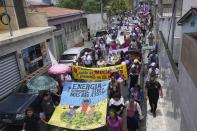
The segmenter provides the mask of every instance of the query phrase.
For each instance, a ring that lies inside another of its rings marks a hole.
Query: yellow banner
[[[106,122],[107,103],[107,99],[104,100],[99,102],[95,105],[90,107],[88,106],[84,106],[80,107],[76,106],[69,107],[71,106],[64,106],[60,105],[57,107],[56,108],[49,122],[50,125],[52,125],[65,128],[76,130],[90,130],[101,127],[105,126]]]
[[[125,64],[121,64],[121,65],[112,66],[108,67],[96,68],[89,68],[78,66],[74,66],[73,64],[72,69],[73,75],[75,79],[88,80],[109,80],[109,77],[111,73],[117,71],[118,73],[123,75],[125,81],[126,80],[128,79],[127,68]]]

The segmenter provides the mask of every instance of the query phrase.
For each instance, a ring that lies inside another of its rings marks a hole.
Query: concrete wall
[[[97,14],[88,14],[85,16],[87,19],[87,23],[88,27],[90,30],[92,34],[97,33],[95,32],[107,26],[107,24],[103,23],[101,16],[101,14],[99,13],[95,13]],[[107,19],[106,13],[104,16],[105,19]]]
[[[185,33],[196,33],[197,31],[197,16],[192,16],[194,17],[190,17],[187,21],[187,22],[182,25],[182,32]],[[191,26],[191,22],[194,21],[195,21],[195,26],[193,27]]]
[[[0,56],[5,56],[3,55],[9,54],[15,52],[16,52],[17,59],[19,63],[19,67],[21,76],[23,78],[26,74],[25,68],[24,66],[23,59],[20,57],[19,56],[21,55],[21,51],[24,49],[40,43],[46,42],[47,39],[52,39],[52,32],[49,32],[44,34],[38,35],[36,35],[29,38],[24,38],[24,39],[13,43],[9,43],[5,45],[0,47]]]
[[[46,13],[34,12],[28,12],[27,15],[27,23],[29,27],[44,27],[48,26],[48,21],[47,14]]]
[[[175,38],[174,41],[173,54],[173,58],[176,63],[178,63],[180,59],[180,55],[181,41],[182,30],[181,26],[176,25],[176,27],[174,37]],[[163,31],[162,32],[166,41],[167,42],[168,42],[168,38],[170,26],[171,20],[170,22],[170,18],[160,18],[159,23],[159,31]],[[172,36],[171,32],[172,34],[172,28],[171,26],[171,31],[169,39],[169,43],[168,44],[170,51],[171,49],[172,37],[170,36]],[[179,17],[178,16],[176,21],[177,21],[181,18]]]
[[[162,114],[164,114],[164,121],[167,126],[165,127],[167,128],[162,130],[164,131],[180,131],[182,115],[181,117],[181,113],[182,114],[180,106],[180,101],[179,97],[180,97],[179,91],[178,80],[177,80],[172,68],[172,66],[169,59],[165,48],[162,42],[160,45],[159,59],[160,61],[160,76],[162,81],[161,83],[163,88],[164,94],[165,97],[163,98],[164,102],[164,104],[162,104],[163,108],[164,108]],[[159,122],[158,123],[159,125]]]
[[[182,130],[185,128],[183,127],[182,126],[181,131],[196,131],[197,129],[197,120],[196,122],[197,114],[197,101],[196,103],[197,97],[197,88],[191,79],[191,77],[190,77],[182,63],[179,64],[180,74],[179,81],[178,85],[180,94],[181,107],[183,114],[184,118],[182,123],[187,126],[187,130]]]
[[[14,7],[9,8],[11,7],[7,8],[8,13],[10,16],[12,20],[11,23],[12,29],[16,30],[20,29],[19,28],[18,22],[16,14]],[[13,0],[6,0],[6,4],[9,5],[14,5]]]
[[[7,7],[8,14],[10,15],[11,19],[11,25],[13,30],[15,30],[19,29],[19,27],[16,15],[14,7]],[[8,30],[8,26],[7,25],[3,25],[0,21],[0,31],[3,30]],[[6,5],[14,5],[13,0],[6,0]],[[0,7],[0,14],[5,11],[3,7]]]
[[[3,30],[8,30],[8,26],[3,24],[0,22],[0,31]],[[4,8],[2,7],[0,7],[0,14],[4,12]]]

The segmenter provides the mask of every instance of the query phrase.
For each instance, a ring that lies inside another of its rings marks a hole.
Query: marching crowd
[[[148,72],[146,76],[145,91],[139,84],[139,78],[142,71],[142,65],[143,57],[142,59],[141,49],[143,45],[147,43],[151,46],[154,45],[154,36],[152,32],[153,24],[153,17],[151,11],[151,5],[142,3],[136,10],[123,13],[113,17],[110,23],[115,23],[108,30],[108,34],[102,37],[96,38],[93,42],[92,52],[85,52],[83,57],[79,58],[74,61],[73,65],[89,67],[103,67],[116,65],[123,64],[127,64],[127,70],[129,78],[129,81],[124,81],[124,77],[116,71],[111,72],[110,78],[109,91],[109,99],[107,121],[107,126],[109,131],[121,131],[125,130],[123,119],[127,120],[127,127],[126,127],[128,131],[136,131],[139,127],[139,123],[144,117],[141,109],[143,106],[144,98],[148,98],[151,107],[151,111],[156,118],[156,112],[159,95],[163,95],[161,86],[158,81],[159,75],[159,65],[158,58],[157,49],[150,51],[147,57],[149,61],[147,66],[148,68]],[[58,103],[62,88],[62,81],[69,81],[74,80],[72,77],[72,73],[65,75],[62,80],[58,80],[58,90],[55,92],[44,92],[38,101],[41,105],[40,109],[33,109],[29,108],[26,113],[26,117],[24,122],[23,131],[38,131],[38,125],[37,123],[40,118],[43,123],[47,123],[53,113],[55,107]],[[122,88],[126,88],[124,87],[128,87],[128,94],[126,98],[121,92]],[[40,117],[36,117],[33,112],[38,112],[38,110],[42,110],[42,113],[40,113]],[[121,83],[125,83],[123,87]],[[145,41],[148,37],[148,42]]]

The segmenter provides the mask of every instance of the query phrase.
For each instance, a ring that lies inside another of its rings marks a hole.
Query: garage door
[[[7,95],[13,91],[13,90],[16,86],[20,80],[20,74],[17,62],[15,55],[16,54],[11,54],[1,57],[0,58],[0,99],[4,98]]]

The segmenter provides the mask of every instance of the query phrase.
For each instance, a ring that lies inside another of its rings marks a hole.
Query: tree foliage
[[[129,1],[127,0],[111,0],[110,2],[109,0],[108,7],[109,5],[108,13],[109,15],[113,15],[120,14],[128,10],[129,6]]]
[[[83,10],[88,13],[95,13],[100,12],[100,8],[101,0],[59,0],[59,6],[64,8],[68,8],[75,9]],[[129,0],[102,0],[103,6],[106,11],[107,9],[107,13],[110,15],[113,15],[122,13],[128,10],[129,4]]]
[[[96,13],[100,12],[100,2],[96,0],[85,0],[83,4],[82,9],[86,11],[88,13]]]
[[[59,6],[64,8],[68,8],[75,9],[84,10],[84,11],[89,13],[89,12],[93,13],[98,12],[100,12],[100,0],[59,0]]]
[[[82,9],[83,4],[84,0],[59,0],[59,6],[65,8],[77,9],[81,10],[79,9]]]

